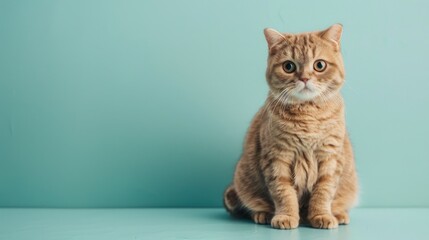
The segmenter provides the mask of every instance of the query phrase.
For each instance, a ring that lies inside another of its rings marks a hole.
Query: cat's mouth
[[[317,88],[316,90],[315,87],[311,86],[308,84],[306,84],[306,85],[298,87],[296,90],[296,93],[294,94],[296,98],[303,101],[307,101],[312,99],[316,97],[318,94]]]
[[[301,88],[297,91],[300,93],[314,93],[315,91],[315,89],[307,84],[306,83],[303,87],[299,87]]]
[[[299,91],[302,92],[312,92],[314,91],[307,86],[309,85],[307,85],[301,90]]]

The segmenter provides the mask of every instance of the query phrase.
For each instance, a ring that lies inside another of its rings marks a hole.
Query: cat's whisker
[[[265,106],[262,110],[262,115],[264,115],[270,110],[274,103],[275,104],[277,105],[278,101],[280,101],[280,100],[284,94],[286,94],[287,89],[283,89],[277,96],[273,93],[270,93],[273,99],[270,101],[269,102],[270,96],[268,98],[266,102]],[[268,118],[268,128],[271,129],[272,123],[272,114],[270,113],[267,114]],[[270,132],[270,137],[271,135],[271,130]],[[274,109],[276,108],[275,106]]]
[[[286,91],[286,89],[285,89],[279,94],[276,97],[274,93],[270,93],[268,94],[272,94],[273,98],[273,100],[271,101],[267,101],[271,98],[269,97],[266,102],[268,102],[268,104],[265,104],[265,106],[263,110],[263,114],[265,114],[268,109],[272,106],[272,104],[276,103],[276,101],[280,98],[284,91]]]
[[[277,107],[280,102],[281,102],[285,95],[286,97],[288,93],[288,89],[286,88],[283,90],[282,90],[278,97],[274,100],[275,104],[274,108],[270,111],[275,112],[277,111]],[[270,130],[272,127],[272,113],[269,113],[269,119],[268,126]],[[270,131],[270,135],[272,136],[272,131]]]

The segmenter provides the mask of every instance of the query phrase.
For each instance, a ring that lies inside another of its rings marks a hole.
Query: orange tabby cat
[[[224,205],[232,215],[248,214],[257,224],[270,224],[273,228],[288,229],[297,228],[300,222],[309,222],[314,228],[334,228],[341,224],[349,224],[348,212],[357,199],[358,186],[352,149],[346,130],[343,100],[339,91],[344,82],[344,69],[340,46],[342,26],[338,23],[323,31],[297,34],[280,33],[272,29],[265,29],[264,33],[268,44],[269,52],[266,78],[270,89],[266,102],[253,119],[245,140],[243,153],[236,167],[233,182],[224,192]]]

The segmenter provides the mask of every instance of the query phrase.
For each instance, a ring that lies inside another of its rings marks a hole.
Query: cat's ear
[[[265,28],[264,30],[264,34],[268,45],[268,49],[271,49],[272,45],[273,46],[282,40],[286,39],[285,36],[276,30],[271,28]]]
[[[338,48],[340,47],[340,43],[343,27],[341,24],[338,23],[333,25],[327,29],[321,32],[321,37],[333,42],[334,43],[335,43]]]

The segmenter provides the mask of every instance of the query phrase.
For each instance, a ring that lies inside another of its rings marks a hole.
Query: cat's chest
[[[282,128],[282,134],[284,138],[282,139],[289,139],[298,150],[305,151],[312,151],[318,148],[318,146],[323,140],[325,133],[324,129],[320,125],[318,126],[314,124],[299,124],[297,123],[293,124],[285,124]]]
[[[312,192],[314,186],[316,182],[318,174],[318,167],[317,160],[315,155],[312,151],[306,150],[308,151],[302,152],[298,151],[293,164],[293,168],[294,184],[298,192],[299,197],[306,192]]]
[[[296,144],[294,146],[295,158],[293,162],[293,168],[294,184],[298,192],[298,195],[301,196],[306,192],[312,192],[314,186],[316,182],[318,174],[318,158],[316,153],[320,145],[323,140],[323,133],[320,132],[320,129],[311,129],[305,128],[309,131],[290,131],[286,133],[289,137],[295,139],[292,141]]]

